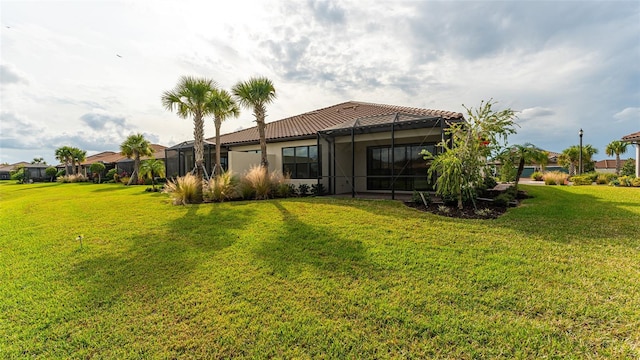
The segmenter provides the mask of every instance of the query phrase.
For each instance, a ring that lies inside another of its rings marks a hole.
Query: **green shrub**
[[[56,176],[58,172],[58,171],[55,167],[51,166],[45,169],[45,173],[50,179],[54,179]]]
[[[302,197],[307,196],[309,191],[309,185],[304,183],[298,185],[298,195]]]
[[[105,178],[107,180],[115,180],[114,176],[115,177],[117,173],[117,171],[115,168],[111,169],[106,173]]]
[[[19,167],[18,169],[10,171],[10,179],[13,180],[20,182],[23,182],[25,178],[25,171],[24,167]]]
[[[627,176],[631,176],[635,175],[636,170],[635,161],[634,159],[628,159],[623,165],[621,168],[620,175]]]
[[[608,184],[612,181],[617,178],[617,175],[613,173],[599,173],[595,181],[598,184]]]
[[[536,172],[538,171],[531,173],[531,179],[535,181],[542,181],[543,179],[543,173],[541,172]]]
[[[183,205],[196,202],[202,190],[201,183],[195,175],[189,173],[182,177],[178,177],[175,181],[168,181],[165,187],[164,192],[168,193],[173,202],[174,205]]]
[[[312,184],[311,187],[311,194],[314,196],[322,196],[326,194],[326,191],[323,184],[321,183],[317,184]]]
[[[572,176],[571,180],[573,183],[573,185],[590,185],[593,183],[592,178],[591,176],[587,174],[587,175]]]
[[[275,193],[277,197],[285,198],[293,196],[295,193],[295,185],[294,185],[290,183],[281,183],[276,186]]]
[[[514,198],[512,195],[505,192],[499,195],[495,198],[494,199],[494,204],[497,206],[503,207],[507,207],[508,206],[510,202],[514,200]]]
[[[623,186],[628,187],[632,186],[632,180],[635,178],[631,176],[622,176],[617,179],[619,184],[619,186]]]
[[[206,183],[204,196],[207,200],[221,202],[231,199],[237,196],[237,192],[236,190],[238,183],[237,177],[236,179],[231,172],[224,172],[221,174],[212,178]]]
[[[594,172],[590,172],[590,173],[583,174],[580,176],[588,177],[591,181],[591,183],[595,182],[598,176],[598,173]]]
[[[492,215],[493,213],[493,211],[489,208],[484,208],[480,209],[477,209],[474,211],[476,215],[483,217],[488,217]]]
[[[632,178],[631,182],[631,186],[636,187],[640,187],[640,178],[636,177]]]
[[[62,169],[58,171],[55,176],[57,177],[55,178],[59,177],[63,177],[62,176],[66,175],[66,170],[64,169]]]

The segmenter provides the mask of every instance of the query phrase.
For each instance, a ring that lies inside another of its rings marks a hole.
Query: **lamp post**
[[[583,156],[582,143],[583,133],[584,133],[582,129],[580,129],[579,132],[579,140],[580,138],[579,147],[579,175],[582,175],[583,171]]]

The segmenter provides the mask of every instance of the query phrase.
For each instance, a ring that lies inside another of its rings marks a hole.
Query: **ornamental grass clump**
[[[202,198],[202,190],[201,183],[195,175],[191,174],[188,174],[182,177],[178,177],[175,181],[168,181],[165,186],[164,192],[168,193],[173,202],[174,205],[184,205],[199,202],[198,199]]]
[[[67,175],[61,176],[57,178],[57,182],[66,183],[86,182],[86,177],[81,174],[70,174],[72,175]]]
[[[204,195],[206,199],[210,201],[221,202],[232,199],[238,196],[236,191],[239,181],[232,173],[228,171],[212,178],[205,184],[205,191]]]
[[[568,177],[568,174],[562,172],[556,171],[552,171],[554,172],[548,172],[544,173],[543,178],[544,181],[546,185],[565,185],[567,181]]]
[[[261,166],[253,166],[247,171],[242,180],[242,191],[243,197],[247,198],[253,195],[257,199],[266,199],[269,197],[271,190],[271,178],[266,167]]]

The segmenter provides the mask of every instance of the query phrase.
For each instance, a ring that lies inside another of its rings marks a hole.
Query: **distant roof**
[[[598,169],[615,169],[616,167],[616,160],[614,159],[604,159],[606,160],[602,160],[595,162],[595,168]],[[621,159],[621,164],[622,164],[626,161],[625,159]]]
[[[625,141],[629,142],[636,143],[640,142],[640,132],[634,132],[636,133],[629,134],[622,137],[622,140]]]
[[[387,116],[386,122],[397,113],[402,113],[409,118],[413,116],[421,117],[440,118],[448,120],[460,120],[465,119],[461,113],[455,112],[379,104],[350,101],[315,110],[272,122],[266,124],[265,133],[267,141],[276,141],[291,138],[307,138],[316,136],[317,132],[360,119],[381,116]],[[259,142],[257,127],[253,127],[230,133],[221,136],[221,143],[226,145]],[[216,138],[209,138],[208,141],[214,142]]]
[[[112,161],[106,161],[104,160],[109,160],[114,158],[114,155],[119,155],[121,158],[121,155],[112,151],[106,151],[86,157],[85,161],[80,164],[83,165],[88,165],[92,164],[96,162],[104,162],[108,163]]]
[[[167,149],[167,147],[162,145],[156,144],[152,144],[149,146],[153,149],[153,154],[150,156],[144,156],[139,159],[143,160],[147,160],[152,158],[159,159],[164,159],[165,157],[165,149]],[[133,159],[130,159],[123,156],[122,156],[120,152],[121,158],[115,161],[116,162],[127,161],[133,161]]]
[[[22,165],[23,166],[32,165],[28,162],[24,162],[24,161],[22,162],[15,163],[13,164],[7,165],[0,167],[0,171],[5,171],[7,172],[13,170],[17,167]],[[49,166],[48,164],[47,167]]]

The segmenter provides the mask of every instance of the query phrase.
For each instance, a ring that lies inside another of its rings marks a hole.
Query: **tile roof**
[[[151,156],[144,156],[139,159],[143,160],[147,160],[152,158],[159,159],[164,159],[165,157],[165,149],[168,149],[165,146],[157,144],[151,144],[150,146],[154,152]],[[133,161],[133,159],[130,159],[123,156],[121,156],[121,158],[115,162],[128,161]]]
[[[595,162],[595,168],[598,169],[615,169],[616,167],[616,160],[614,159],[604,159],[606,160],[602,160]],[[621,158],[620,163],[621,161],[621,167],[622,165],[626,160]]]
[[[640,142],[640,132],[634,132],[636,133],[629,134],[622,137],[623,142],[624,141],[633,142]]]
[[[428,117],[441,117],[445,119],[464,119],[461,113],[446,111],[425,109],[409,107],[351,101],[315,110],[272,122],[266,124],[265,132],[267,141],[275,141],[290,138],[301,138],[315,136],[318,131],[363,118],[369,118],[382,115],[392,115],[398,112],[411,116]],[[232,144],[251,143],[259,141],[257,126],[231,133],[221,135],[221,144]],[[215,141],[215,138],[209,138],[208,141]]]
[[[103,152],[86,157],[85,161],[80,164],[83,165],[90,165],[96,162],[101,162],[107,164],[130,160],[119,152],[105,151]],[[141,157],[141,160],[149,159],[153,157],[157,159],[165,159],[165,151],[164,151],[167,147],[157,144],[151,144],[150,146],[154,152],[151,157]],[[61,164],[57,166],[64,166],[64,164]]]
[[[8,171],[6,172],[13,170],[19,166],[23,166],[32,165],[28,162],[26,162],[22,161],[22,162],[15,163],[13,164],[7,165],[0,167],[0,171]],[[47,166],[49,166],[48,164]]]

